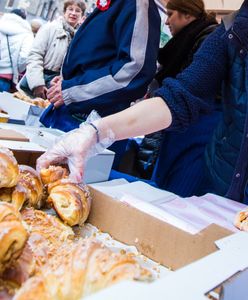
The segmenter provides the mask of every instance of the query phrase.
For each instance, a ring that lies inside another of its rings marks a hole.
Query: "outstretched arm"
[[[46,168],[50,165],[65,163],[68,164],[70,170],[71,180],[77,182],[81,182],[83,178],[84,170],[85,165],[89,157],[101,152],[115,141],[138,135],[147,134],[168,127],[171,123],[171,114],[165,102],[160,98],[153,98],[143,101],[119,113],[100,119],[91,122],[90,120],[80,128],[72,131],[67,134],[56,144],[38,159],[37,164],[38,171],[43,168]]]

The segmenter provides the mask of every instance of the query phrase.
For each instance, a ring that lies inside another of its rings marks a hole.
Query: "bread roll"
[[[57,181],[64,178],[67,178],[69,174],[67,169],[64,168],[60,166],[49,166],[49,168],[45,169],[41,169],[40,174],[41,179],[44,185],[56,182]]]
[[[12,202],[15,207],[19,210],[21,209],[24,204],[25,204],[29,207],[41,208],[42,204],[43,196],[43,186],[39,176],[37,172],[33,168],[23,165],[19,166],[20,170],[20,174],[19,179],[15,188],[12,194]]]
[[[0,274],[16,260],[21,254],[26,242],[28,238],[28,234],[26,230],[20,221],[5,221],[0,223]]]
[[[10,150],[6,148],[0,147],[0,188],[6,187],[7,188],[15,186],[17,183],[19,175],[19,169],[18,164],[13,154]]]
[[[67,224],[71,226],[83,224],[86,220],[89,214],[90,208],[90,203],[91,205],[89,194],[86,190],[75,184],[67,182],[57,182],[53,185],[48,185],[48,192],[49,196],[47,201],[55,210],[61,219]]]

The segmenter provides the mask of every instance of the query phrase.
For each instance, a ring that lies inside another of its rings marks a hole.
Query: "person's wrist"
[[[89,126],[94,129],[96,138],[96,142],[99,143],[100,141],[100,133],[98,128],[97,125],[92,122],[88,123]]]

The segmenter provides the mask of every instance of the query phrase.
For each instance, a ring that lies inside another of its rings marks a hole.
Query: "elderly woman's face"
[[[82,16],[82,11],[80,7],[75,4],[71,5],[69,5],[66,9],[65,14],[64,12],[64,17],[68,24],[69,24],[73,27],[75,27],[80,23]]]
[[[192,22],[192,20],[190,16],[179,12],[177,10],[173,10],[167,9],[167,15],[166,26],[167,24],[169,28],[172,35],[173,36],[183,29],[183,28],[191,22]]]

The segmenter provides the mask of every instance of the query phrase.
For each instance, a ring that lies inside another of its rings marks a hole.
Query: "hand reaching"
[[[44,99],[47,99],[47,90],[46,86],[37,86],[39,87],[35,87],[33,90],[33,94],[36,98],[37,97]]]
[[[40,173],[41,168],[47,168],[51,165],[64,164],[68,164],[70,172],[70,177],[69,179],[73,182],[79,183],[82,182],[86,163],[89,158],[99,153],[100,153],[114,142],[114,135],[111,129],[105,128],[101,124],[101,120],[95,118],[100,118],[97,113],[93,111],[85,123],[83,123],[79,129],[76,129],[64,135],[62,139],[58,142],[50,149],[40,157],[37,161],[37,169]],[[97,121],[91,122],[92,119]]]

